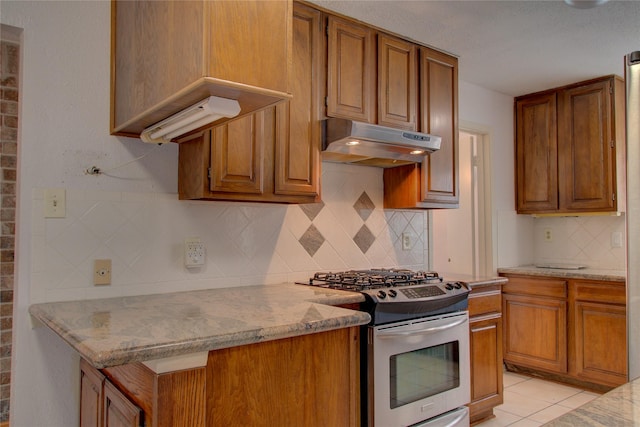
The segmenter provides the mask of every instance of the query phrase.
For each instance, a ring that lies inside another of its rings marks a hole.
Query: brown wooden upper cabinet
[[[425,157],[423,163],[384,169],[384,207],[405,209],[418,208],[459,208],[458,153],[458,58],[421,46],[419,52],[420,56],[419,61],[420,112],[419,131],[442,136],[441,149]]]
[[[292,74],[292,99],[252,114],[237,118],[180,140],[178,189],[180,199],[197,199],[297,203],[311,203],[319,200],[320,190],[320,93],[322,80],[318,78],[323,64],[323,45],[321,12],[296,2],[293,17],[293,48],[295,53]]]
[[[263,1],[259,0],[237,1],[206,0],[188,1],[124,1],[112,0],[112,37],[111,134],[137,137],[147,127],[212,95],[238,100],[244,115],[291,98],[292,30],[292,0]]]
[[[516,169],[516,208],[518,213],[531,214],[601,212],[625,211],[624,193],[625,155],[624,137],[624,83],[618,76],[607,76],[596,79],[516,98],[515,103],[516,132],[515,139]]]
[[[413,43],[377,31],[369,27],[334,16],[328,16],[328,66],[327,89],[327,116],[344,118],[398,128],[412,130],[417,130],[417,46]]]

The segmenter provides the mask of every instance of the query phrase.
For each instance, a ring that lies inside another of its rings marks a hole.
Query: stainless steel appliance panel
[[[371,327],[369,337],[369,383],[374,385],[369,390],[369,418],[375,427],[405,427],[429,419],[467,404],[470,400],[470,359],[468,319],[468,313],[465,311]]]

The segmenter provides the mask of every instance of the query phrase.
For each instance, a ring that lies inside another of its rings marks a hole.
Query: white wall
[[[458,176],[459,182],[459,209],[444,209],[431,211],[431,222],[430,237],[433,243],[433,247],[438,249],[431,252],[432,269],[442,274],[450,272],[467,275],[474,275],[474,250],[472,242],[474,234],[474,219],[472,165],[472,135],[460,131],[459,140],[459,160],[458,164],[459,172]]]
[[[492,219],[493,262],[494,268],[514,266],[531,263],[533,259],[533,220],[530,216],[516,215],[515,208],[515,200],[513,107],[513,97],[494,92],[466,82],[460,82],[459,95],[459,106],[460,128],[488,135],[484,142],[491,145],[491,169]]]
[[[391,266],[425,269],[427,256],[426,214],[418,211],[382,211],[382,170],[345,165],[323,164],[323,206],[317,217],[309,218],[299,206],[266,205],[211,202],[181,202],[177,200],[177,146],[144,145],[137,139],[111,137],[108,133],[109,117],[110,2],[106,1],[66,2],[2,1],[1,23],[23,28],[19,160],[18,221],[14,299],[11,422],[14,427],[70,427],[78,424],[78,356],[47,328],[33,327],[27,311],[30,303],[263,283],[279,283],[308,277],[311,272],[318,270]],[[207,265],[198,271],[187,271],[182,265],[182,239],[195,235],[201,237],[207,246]],[[63,187],[67,194],[67,216],[61,220],[42,217],[43,188]],[[104,257],[113,259],[113,285],[97,288],[91,285],[91,260]],[[325,241],[313,255],[306,251],[303,237],[312,223]],[[358,246],[356,235],[365,225],[373,235],[372,246],[365,251]],[[146,154],[144,158],[98,177],[83,173],[93,165],[107,170]],[[353,207],[364,191],[375,207],[368,217]],[[415,236],[412,251],[401,251],[399,236],[404,231]]]

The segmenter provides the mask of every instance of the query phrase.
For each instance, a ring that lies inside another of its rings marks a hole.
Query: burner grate
[[[436,272],[414,271],[403,269],[373,269],[369,270],[352,270],[340,272],[323,272],[315,273],[313,278],[309,279],[309,285],[329,288],[358,291],[388,287],[408,286],[415,285],[442,282],[441,278]]]

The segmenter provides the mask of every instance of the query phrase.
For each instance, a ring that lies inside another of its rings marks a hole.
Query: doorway
[[[475,276],[488,276],[493,274],[493,261],[491,213],[490,137],[487,131],[470,126],[461,129],[459,135],[459,157],[458,161],[459,177],[459,208],[435,210],[429,211],[430,261],[430,268],[442,274],[451,273]]]

